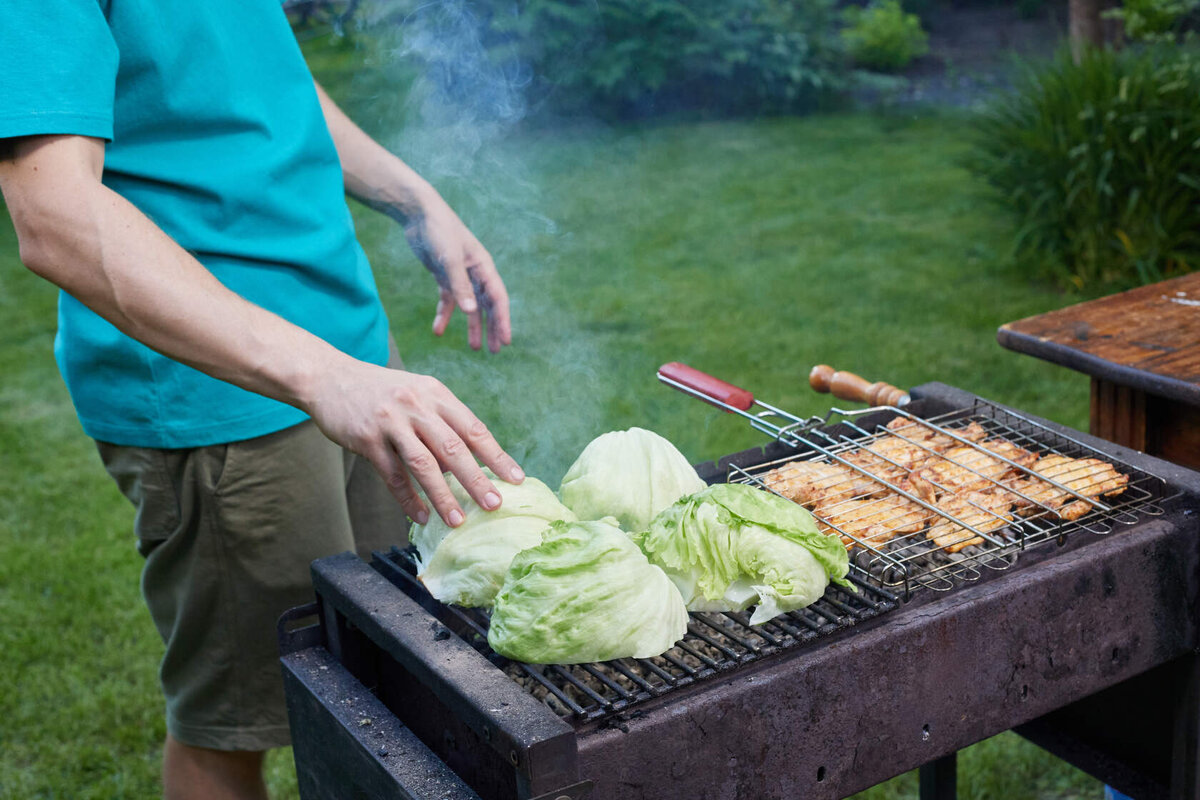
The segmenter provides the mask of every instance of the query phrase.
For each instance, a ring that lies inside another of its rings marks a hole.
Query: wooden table
[[[1090,429],[1092,434],[1195,469],[1200,468],[1200,272],[1005,324],[998,331],[998,341],[1004,347],[1074,369],[1091,376],[1091,406]]]

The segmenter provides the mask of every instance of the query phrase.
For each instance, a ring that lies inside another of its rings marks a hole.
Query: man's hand
[[[341,162],[346,189],[350,195],[400,221],[415,253],[435,277],[439,286],[439,299],[433,325],[434,334],[443,334],[456,308],[461,308],[468,316],[468,342],[473,349],[481,348],[485,323],[489,350],[494,353],[511,343],[512,335],[507,292],[491,257],[436,190],[400,159],[373,140],[347,117],[320,86],[315,85],[323,112]]]
[[[414,252],[436,279],[439,287],[439,298],[433,324],[433,333],[439,337],[444,333],[456,307],[461,308],[468,318],[468,341],[471,348],[477,350],[482,346],[482,328],[486,323],[488,348],[493,354],[511,343],[511,324],[507,291],[490,255],[441,197],[434,192],[419,210],[405,221],[405,234]]]
[[[475,460],[476,455],[503,480],[518,484],[525,476],[517,464],[498,444],[483,423],[439,381],[427,376],[356,362],[327,373],[332,379],[316,383],[314,396],[303,404],[323,432],[332,440],[370,460],[411,519],[424,524],[430,516],[412,481],[414,477],[439,515],[453,527],[463,522],[463,514],[442,473],[452,471],[478,505],[490,511],[500,506],[501,498]]]

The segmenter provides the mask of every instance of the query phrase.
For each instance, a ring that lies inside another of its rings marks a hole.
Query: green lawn
[[[440,186],[494,254],[514,297],[515,345],[495,358],[467,351],[461,322],[441,341],[428,334],[436,292],[390,222],[357,208],[356,217],[409,368],[436,374],[473,406],[529,471],[554,485],[582,445],[602,431],[639,424],[673,439],[692,460],[705,460],[761,441],[739,421],[660,386],[653,377],[658,364],[679,359],[749,388],[766,401],[809,415],[828,408],[830,400],[807,389],[809,366],[820,361],[906,386],[937,379],[1078,427],[1086,425],[1087,382],[1073,373],[1003,351],[993,338],[1000,323],[1071,303],[1071,299],[1021,278],[1007,261],[1011,227],[991,210],[957,162],[963,150],[964,122],[954,117],[855,114],[750,122],[682,123],[634,128],[581,127],[559,132],[433,126],[351,70],[355,53],[308,44],[317,73],[372,131],[384,135]],[[22,268],[10,224],[0,223],[0,552],[0,798],[147,798],[155,796],[163,725],[155,672],[160,645],[139,597],[131,511],[104,474],[90,442],[79,429],[52,359],[55,291]],[[968,749],[960,759],[960,786],[966,798],[1099,798],[1095,782],[1008,734]],[[271,784],[280,798],[296,796],[286,751],[271,757]],[[869,798],[916,797],[911,774],[871,791]],[[410,121],[405,136],[397,137],[387,117],[400,112]]]

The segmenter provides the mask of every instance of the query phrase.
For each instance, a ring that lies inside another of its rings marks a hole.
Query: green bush
[[[810,109],[843,85],[847,72],[837,32],[836,0],[587,0],[509,0],[478,3],[484,30],[484,44],[492,62],[507,73],[529,75],[529,92],[536,105],[558,112],[578,112],[609,117],[638,116],[683,110],[699,110],[721,114]]]
[[[1200,260],[1200,50],[1187,46],[1157,46],[1120,51],[1090,50],[1077,65],[1066,52],[1047,66],[1028,70],[1014,91],[996,100],[976,121],[970,167],[999,192],[998,198],[1018,216],[1016,250],[1019,261],[1029,268],[1047,270],[1071,284],[1148,282],[1193,268]]]
[[[878,0],[865,8],[850,5],[844,12],[846,27],[841,34],[849,55],[855,63],[868,69],[884,71],[898,71],[908,65],[912,60],[929,53],[928,36],[921,26],[919,16],[905,12],[899,0]]]
[[[1106,15],[1121,20],[1125,35],[1132,41],[1174,41],[1181,28],[1200,11],[1200,0],[1125,0],[1120,6],[1106,13]]]

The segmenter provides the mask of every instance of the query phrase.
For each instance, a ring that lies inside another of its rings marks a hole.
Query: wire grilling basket
[[[792,452],[768,462],[728,468],[726,480],[755,485],[807,506],[825,532],[839,536],[851,552],[852,563],[881,585],[901,589],[906,594],[919,587],[945,591],[960,581],[976,580],[987,570],[1004,570],[1014,564],[1021,550],[1080,531],[1103,535],[1163,512],[1161,502],[1167,498],[1166,482],[1023,416],[981,399],[966,407],[925,419],[903,408],[831,409],[827,415],[802,418],[755,399],[751,393],[680,364],[663,365],[658,379],[674,388],[750,420],[751,426],[784,444]],[[907,403],[908,397],[897,390],[889,396],[896,402]]]

